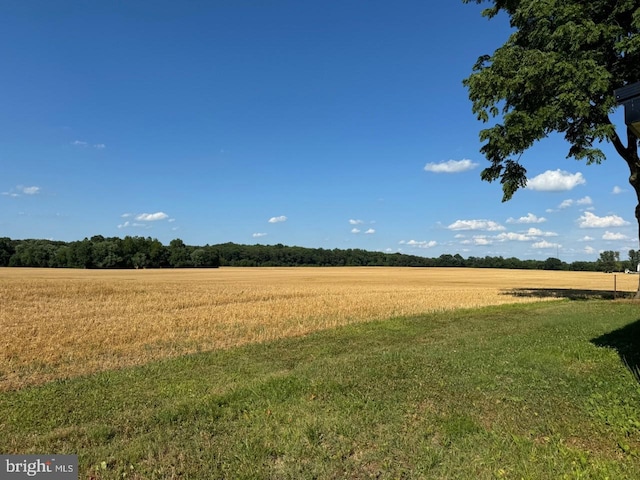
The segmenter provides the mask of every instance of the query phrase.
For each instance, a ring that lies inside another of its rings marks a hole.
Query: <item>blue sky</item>
[[[628,169],[609,144],[602,146],[609,160],[593,166],[565,158],[569,147],[559,136],[545,140],[521,157],[531,180],[510,202],[501,203],[501,185],[482,182],[479,176],[487,161],[481,156],[478,133],[484,125],[474,117],[463,82],[478,57],[499,47],[510,34],[506,18],[484,19],[479,6],[450,0],[435,7],[426,1],[270,1],[14,1],[4,2],[0,19],[1,92],[0,121],[0,236],[72,241],[95,235],[156,237],[165,244],[177,237],[194,246],[227,242],[295,245],[328,248],[359,248],[436,257],[444,253],[479,256],[514,256],[524,259],[557,256],[566,261],[597,259],[601,250],[618,250],[626,260],[629,248],[637,248],[634,193],[627,183]],[[621,111],[614,120],[622,125]]]

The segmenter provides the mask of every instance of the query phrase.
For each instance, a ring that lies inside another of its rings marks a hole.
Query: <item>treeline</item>
[[[156,239],[145,237],[105,237],[98,235],[81,241],[67,242],[37,239],[19,240],[0,238],[0,266],[21,267],[78,268],[114,269],[121,268],[213,268],[221,266],[404,266],[430,266],[429,259],[417,256],[371,252],[358,249],[334,250],[284,246],[280,245],[241,245],[233,243],[199,246],[186,245],[181,239],[174,239],[166,246]]]
[[[8,238],[0,238],[0,266],[21,267],[82,268],[110,269],[149,268],[219,267],[220,263],[217,249],[208,245],[201,247],[188,246],[180,239],[172,240],[167,247],[159,241],[148,237],[104,237],[99,235],[79,241],[68,242],[45,240],[12,240]]]
[[[513,257],[467,257],[447,254],[432,258],[396,253],[375,252],[358,249],[329,249],[276,245],[242,245],[233,243],[199,246],[186,245],[181,239],[174,239],[166,246],[156,239],[148,237],[127,236],[123,238],[97,235],[80,241],[68,242],[35,239],[19,240],[0,238],[0,267],[94,268],[98,269],[135,268],[215,268],[221,266],[385,266],[412,267],[454,267],[598,271],[621,271],[625,269],[636,271],[636,266],[640,260],[640,252],[631,250],[628,261],[620,261],[619,252],[603,252],[597,262],[582,261],[567,263],[552,257],[542,260],[523,260]]]

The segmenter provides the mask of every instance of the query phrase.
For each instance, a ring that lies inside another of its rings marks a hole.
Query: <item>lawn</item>
[[[266,479],[397,479],[593,478],[640,479],[640,384],[638,380],[640,340],[640,307],[633,302],[602,300],[561,300],[554,302],[498,306],[427,313],[342,326],[302,336],[179,356],[0,393],[0,452],[78,454],[82,478],[183,479],[245,478]]]

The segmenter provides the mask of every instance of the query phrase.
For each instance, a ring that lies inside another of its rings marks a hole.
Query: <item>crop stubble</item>
[[[554,272],[511,270],[440,268],[225,268],[209,270],[143,270],[111,271],[0,268],[0,390],[9,390],[57,379],[144,363],[160,358],[304,334],[351,323],[461,308],[536,301],[554,298],[513,294],[514,289],[570,289],[608,291],[613,290],[613,276],[600,273]],[[638,282],[635,275],[616,275],[618,291],[634,291]]]

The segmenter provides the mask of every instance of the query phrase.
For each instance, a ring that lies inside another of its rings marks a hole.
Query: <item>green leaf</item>
[[[510,158],[519,157],[532,146],[554,132],[563,134],[569,145],[567,156],[593,164],[601,163],[606,157],[597,144],[602,141],[614,141],[617,150],[630,166],[637,161],[637,141],[623,148],[609,117],[618,106],[613,93],[616,88],[640,80],[640,7],[637,1],[594,0],[589,2],[580,0],[552,1],[530,0],[462,0],[466,3],[491,4],[482,14],[492,19],[502,12],[508,16],[513,32],[506,42],[491,54],[480,56],[472,68],[472,74],[462,82],[467,88],[473,112],[482,123],[496,117],[496,125],[480,131],[481,151],[492,164],[480,174],[482,179],[488,181],[501,180],[504,194],[503,201],[510,199],[516,191],[526,185],[526,169]],[[640,183],[634,186],[640,191]]]

